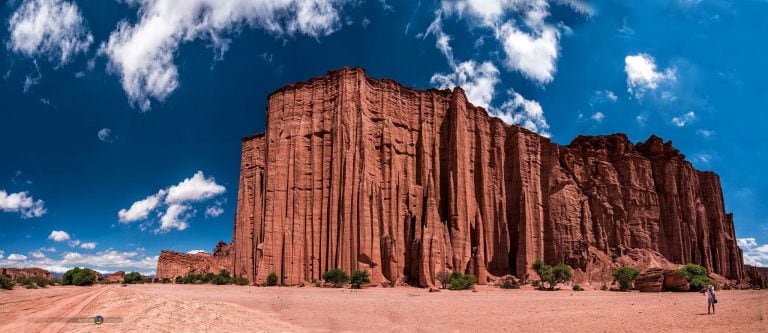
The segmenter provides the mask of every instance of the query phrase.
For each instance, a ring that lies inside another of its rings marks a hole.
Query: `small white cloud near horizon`
[[[84,242],[80,244],[80,248],[84,249],[88,249],[91,250],[96,248],[97,244],[96,242]]]
[[[70,240],[70,236],[68,232],[55,230],[51,232],[51,233],[48,237],[49,240],[52,240],[56,242],[61,242]]]
[[[20,254],[12,253],[14,254],[11,254],[5,259],[9,261],[14,261],[14,262],[26,260],[29,257]]]
[[[9,193],[4,190],[0,190],[0,211],[6,212],[19,213],[23,219],[38,217],[40,217],[48,212],[46,208],[43,200],[36,200],[27,192]]]
[[[86,27],[85,21],[76,3],[62,0],[24,0],[17,10],[11,16],[8,26],[10,37],[6,46],[9,50],[31,58],[39,56],[44,56],[56,66],[67,64],[77,53],[86,53],[93,41],[93,37]]]
[[[198,171],[192,177],[187,178],[175,185],[160,189],[157,193],[135,202],[127,209],[121,209],[118,213],[119,221],[124,224],[142,220],[147,220],[152,212],[156,211],[162,207],[166,212],[158,212],[157,216],[160,217],[160,226],[153,231],[157,233],[163,233],[174,229],[179,231],[184,230],[189,226],[188,220],[196,214],[196,210],[192,210],[192,204],[212,199],[226,192],[226,188],[216,183],[214,177],[206,177],[202,171]],[[151,223],[144,223],[139,227],[146,231]]]
[[[746,238],[738,238],[737,242],[739,246],[743,252],[743,259],[744,263],[752,266],[761,267],[768,267],[768,244],[758,244],[754,237],[748,237]]]
[[[627,91],[638,99],[642,98],[647,91],[656,90],[663,83],[674,81],[678,78],[674,68],[668,68],[662,71],[659,71],[655,62],[655,58],[649,54],[645,53],[640,53],[635,55],[629,55],[625,57],[625,70],[627,77]]]
[[[186,253],[188,254],[192,254],[203,253],[207,253],[206,251],[202,250],[191,250]]]
[[[63,273],[75,267],[85,267],[93,269],[103,273],[109,273],[121,270],[124,271],[142,271],[146,275],[154,275],[159,256],[147,256],[141,251],[118,251],[110,248],[106,250],[90,254],[84,254],[76,252],[66,252],[61,254],[58,259],[45,256],[38,256],[43,253],[38,253],[30,258],[19,254],[12,254],[13,258],[9,257],[4,259],[0,255],[0,267],[13,267],[17,268],[26,267],[38,267],[56,273]]]
[[[682,115],[675,117],[672,118],[671,123],[676,126],[679,127],[683,127],[685,126],[695,119],[695,112],[694,114],[693,110]]]

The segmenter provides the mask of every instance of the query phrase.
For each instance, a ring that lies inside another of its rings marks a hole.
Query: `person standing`
[[[715,291],[713,286],[712,285],[708,285],[706,290],[705,293],[707,297],[708,307],[708,314],[710,314],[710,307],[711,309],[711,314],[715,314],[715,305],[717,302]]]

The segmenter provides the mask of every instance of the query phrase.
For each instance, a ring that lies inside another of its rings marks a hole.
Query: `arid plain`
[[[716,315],[707,315],[705,297],[698,293],[654,293],[562,290],[551,292],[528,289],[504,290],[487,286],[478,286],[475,291],[446,291],[432,293],[420,288],[370,288],[359,290],[306,287],[254,287],[195,285],[168,285],[148,284],[123,287],[116,285],[85,287],[55,287],[32,290],[18,288],[0,293],[0,332],[190,332],[213,331],[244,332],[502,332],[564,331],[579,332],[768,332],[768,291],[720,291]],[[106,322],[96,326],[91,319],[100,314]]]

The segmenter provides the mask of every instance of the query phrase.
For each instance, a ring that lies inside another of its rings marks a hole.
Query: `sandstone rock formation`
[[[477,275],[479,283],[486,283],[490,276],[536,276],[529,266],[537,257],[551,263],[564,262],[575,268],[583,280],[604,279],[624,260],[652,267],[693,262],[729,278],[740,280],[744,277],[741,252],[736,243],[732,215],[725,212],[719,178],[715,173],[698,171],[669,143],[653,135],[645,142],[634,144],[624,135],[580,136],[564,147],[519,126],[510,126],[469,103],[461,87],[453,90],[414,90],[387,79],[375,81],[358,68],[329,72],[326,76],[286,86],[269,95],[265,133],[243,139],[240,183],[233,238],[229,256],[233,274],[262,284],[269,273],[277,273],[282,284],[293,285],[319,278],[323,272],[333,268],[369,271],[373,284],[415,282],[423,286],[434,286],[439,271],[458,271]],[[158,274],[169,272],[158,263]]]
[[[686,278],[683,274],[676,271],[667,271],[664,275],[663,286],[664,290],[675,291],[689,291],[690,287],[689,283]]]
[[[221,240],[213,251],[213,254],[207,253],[198,253],[194,254],[182,253],[174,251],[161,251],[158,261],[156,276],[157,280],[165,278],[173,279],[179,276],[184,276],[191,273],[198,274],[212,273],[217,274],[223,270],[232,271],[232,258],[230,254],[230,246]]]
[[[649,268],[638,275],[634,280],[634,288],[642,292],[662,292],[664,285],[664,269],[660,268]]]
[[[768,267],[758,267],[747,265],[745,265],[745,272],[746,278],[751,285],[762,289],[764,288],[768,288]]]
[[[21,277],[29,278],[34,277],[42,277],[47,279],[51,279],[51,274],[49,271],[39,268],[34,267],[32,268],[0,268],[0,275],[4,275],[14,279]]]
[[[110,282],[117,283],[123,282],[125,277],[125,272],[123,271],[117,271],[117,272],[104,276],[103,279]]]

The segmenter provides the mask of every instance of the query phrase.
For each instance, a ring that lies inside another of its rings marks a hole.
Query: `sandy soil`
[[[34,290],[16,289],[10,292],[0,292],[0,332],[148,332],[183,332],[216,331],[249,332],[290,332],[301,331],[324,332],[360,331],[401,332],[492,332],[496,331],[640,332],[658,331],[671,332],[768,332],[768,291],[720,291],[716,315],[707,315],[705,297],[698,293],[626,293],[599,291],[574,292],[570,291],[502,290],[491,287],[478,287],[477,291],[445,291],[430,294],[426,289],[408,288],[371,288],[362,290],[310,288],[271,288],[203,285],[112,285],[83,288],[61,287]],[[107,322],[96,327],[91,320],[96,313],[102,315]]]

